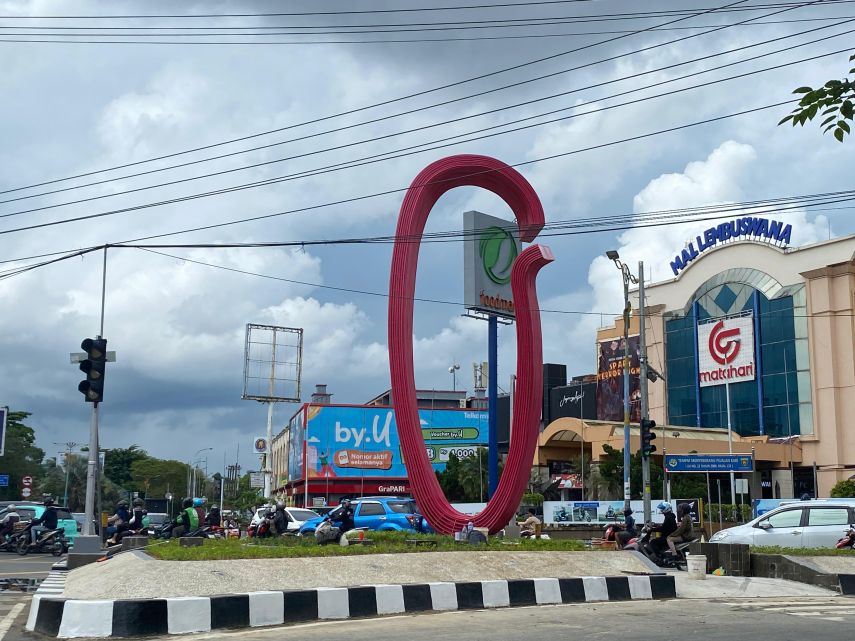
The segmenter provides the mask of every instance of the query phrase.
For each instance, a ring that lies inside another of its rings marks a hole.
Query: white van
[[[710,543],[732,543],[790,548],[834,548],[837,541],[845,535],[851,525],[855,524],[855,499],[843,501],[837,500],[833,502],[820,500],[802,501],[785,504],[745,524],[719,531],[710,538]]]

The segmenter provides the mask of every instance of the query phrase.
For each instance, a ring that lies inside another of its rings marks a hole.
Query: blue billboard
[[[724,454],[720,455],[698,454],[668,454],[664,459],[666,473],[678,473],[685,472],[689,473],[724,472],[752,472],[754,468],[752,454]]]
[[[289,480],[307,478],[372,477],[406,478],[407,474],[402,455],[393,408],[383,406],[356,406],[308,405],[291,420],[289,448]],[[452,453],[461,458],[475,454],[479,447],[487,446],[487,412],[479,410],[435,409],[420,409],[419,413],[427,456],[435,470],[442,470]]]

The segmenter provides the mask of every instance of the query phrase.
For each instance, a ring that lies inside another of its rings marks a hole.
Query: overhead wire
[[[166,159],[260,137],[300,127],[327,121],[396,103],[492,77],[541,63],[646,32],[655,27],[663,27],[706,14],[712,10],[707,10],[688,16],[599,41],[554,54],[538,58],[442,85],[336,113],[318,117],[286,126],[180,151],[101,169],[0,191],[0,194],[9,193],[89,176],[97,174]],[[787,9],[758,17],[760,19],[795,9],[812,6],[820,2],[827,2],[832,0],[807,0]],[[742,4],[748,0],[737,0],[716,8],[732,7]],[[697,35],[693,35],[667,42],[662,45],[675,43]]]
[[[277,159],[260,162],[220,171],[123,191],[116,191],[88,198],[53,204],[42,207],[0,214],[1,218],[123,195],[242,171],[373,142],[459,122],[570,95],[591,89],[629,80],[765,45],[840,26],[855,21],[855,17],[830,25],[826,25],[659,67],[565,91],[488,110],[371,138]],[[294,138],[177,164],[76,185],[0,200],[0,205],[8,203],[56,194],[201,164],[301,141],[355,128],[358,125],[348,125]],[[805,42],[786,48],[666,80],[643,87],[563,108],[455,136],[459,137],[567,110],[574,109],[606,99],[671,83],[731,66],[745,63],[847,34],[833,34],[827,38]],[[380,122],[425,110],[430,106],[363,121],[359,126]],[[461,100],[455,99],[435,106],[442,106]]]

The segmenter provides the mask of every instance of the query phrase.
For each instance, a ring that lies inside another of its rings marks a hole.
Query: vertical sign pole
[[[729,453],[733,455],[732,436],[731,404],[730,399],[729,383],[725,383],[726,399],[727,423]],[[730,476],[731,501],[735,504],[736,502],[735,485],[735,474],[731,470]]]
[[[267,451],[264,459],[265,463],[264,468],[264,494],[265,498],[271,497],[272,491],[272,467],[271,463],[272,437],[273,405],[273,400],[268,400],[267,425],[266,435],[267,443]],[[275,387],[276,348],[277,340],[276,329],[274,327],[273,336],[271,366],[268,390],[268,396],[272,399],[274,395]]]
[[[488,499],[492,497],[498,485],[498,451],[497,428],[497,399],[498,395],[497,374],[497,341],[498,325],[497,316],[490,314],[488,322],[488,452]]]
[[[641,414],[641,420],[649,419],[649,403],[647,374],[648,370],[646,342],[645,319],[645,301],[644,266],[643,261],[639,261],[638,271],[639,281],[639,320],[640,366]],[[642,453],[642,478],[644,522],[648,522],[652,519],[650,478],[650,457]]]
[[[624,357],[623,361],[624,405],[624,418],[623,422],[624,434],[624,450],[623,454],[624,464],[623,476],[624,484],[624,509],[629,508],[631,495],[630,488],[630,393],[630,364],[628,339],[630,318],[629,303],[629,280],[625,272],[623,276],[625,306],[623,315],[624,327]]]

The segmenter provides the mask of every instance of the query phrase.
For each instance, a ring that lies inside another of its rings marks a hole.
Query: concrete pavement
[[[52,565],[61,559],[59,559],[48,554],[33,554],[22,557],[13,553],[0,553],[0,579],[5,578],[44,578],[49,572]]]
[[[812,638],[827,641],[851,641],[855,624],[855,600],[845,597],[816,599],[778,599],[714,600],[694,602],[691,608],[682,600],[651,602],[612,602],[482,611],[469,611],[309,624],[298,626],[200,634],[188,637],[194,641],[323,641],[343,637],[351,641],[433,641],[452,638],[456,641],[518,641],[522,639],[592,639],[607,641],[666,641],[690,638],[705,641],[763,638],[778,641],[801,641]]]

